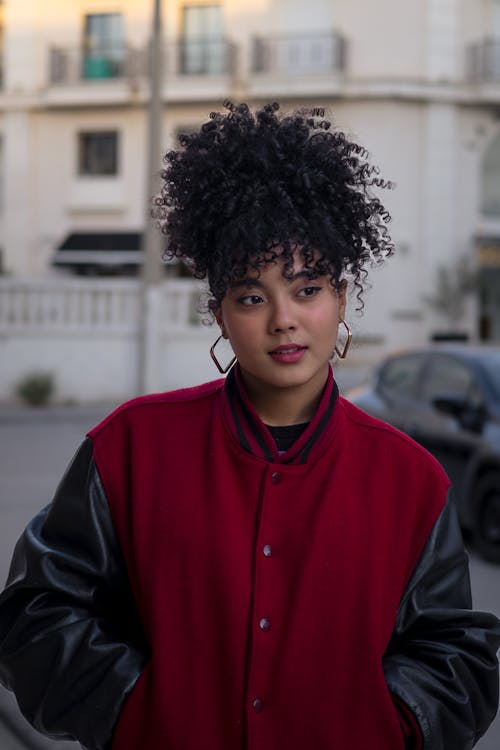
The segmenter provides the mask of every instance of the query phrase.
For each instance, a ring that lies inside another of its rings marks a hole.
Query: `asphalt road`
[[[26,410],[6,407],[0,408],[0,577],[2,584],[6,575],[14,543],[26,524],[36,511],[48,502],[64,470],[86,431],[111,409],[113,405],[103,405],[98,407],[53,407],[47,410]],[[30,728],[20,714],[10,693],[0,689],[0,750],[68,750],[80,747],[74,743],[60,742],[55,743],[44,739]],[[500,568],[481,561],[471,552],[471,574],[475,607],[500,614]],[[477,746],[481,750],[500,750],[500,715],[490,730]]]

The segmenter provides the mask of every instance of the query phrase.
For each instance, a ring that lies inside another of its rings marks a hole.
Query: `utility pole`
[[[139,392],[145,393],[162,387],[158,382],[159,367],[157,363],[159,348],[159,333],[161,294],[160,283],[164,277],[161,251],[165,249],[165,236],[158,231],[151,217],[151,198],[158,192],[159,186],[157,175],[161,167],[162,131],[162,120],[163,112],[161,92],[163,80],[161,0],[153,0],[153,12],[150,51],[150,68],[149,72],[150,94],[148,109],[148,125],[145,222],[142,240],[143,262],[142,268],[141,313],[138,354]]]

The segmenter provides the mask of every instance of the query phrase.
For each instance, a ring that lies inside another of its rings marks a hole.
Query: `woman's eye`
[[[317,286],[309,286],[304,288],[299,291],[298,295],[302,297],[311,297],[316,295],[321,289],[321,287]]]
[[[240,298],[239,301],[242,305],[250,306],[259,304],[262,300],[261,296],[255,295],[247,295]]]

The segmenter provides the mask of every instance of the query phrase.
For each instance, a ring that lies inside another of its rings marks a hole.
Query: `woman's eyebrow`
[[[229,288],[233,289],[241,287],[257,287],[262,288],[265,286],[258,278],[246,277],[233,282],[232,282]],[[289,277],[285,276],[283,278],[290,283],[292,283],[298,279],[303,278],[310,280],[319,277],[312,269],[305,269],[296,273]]]
[[[300,278],[305,278],[309,280],[313,279],[318,278],[318,274],[312,269],[303,269],[287,279],[288,281],[292,282]]]
[[[262,288],[263,284],[258,280],[260,279],[249,277],[245,277],[247,278],[240,279],[231,283],[229,287],[231,289],[242,287],[252,287],[250,286]]]

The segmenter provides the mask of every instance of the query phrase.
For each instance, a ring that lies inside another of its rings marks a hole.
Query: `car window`
[[[468,404],[472,410],[479,410],[485,408],[485,401],[484,396],[482,392],[477,383],[473,382],[470,390],[467,395]]]
[[[466,399],[472,385],[473,379],[470,370],[465,365],[451,357],[440,355],[431,357],[424,374],[421,389],[421,394],[422,400],[429,402],[437,396],[453,396]]]
[[[391,359],[385,366],[380,375],[379,382],[379,386],[389,395],[404,397],[411,397],[415,392],[418,378],[423,359],[422,355],[418,354],[410,354]]]
[[[496,351],[489,351],[480,358],[484,370],[490,387],[494,394],[496,399],[500,400],[500,352]]]

